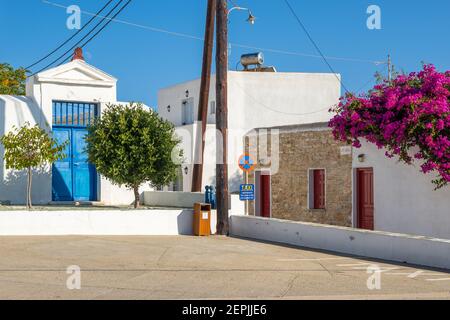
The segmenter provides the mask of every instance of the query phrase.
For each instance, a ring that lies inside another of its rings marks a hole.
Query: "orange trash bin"
[[[194,208],[193,227],[194,235],[199,236],[211,236],[211,205],[202,203],[195,203]]]

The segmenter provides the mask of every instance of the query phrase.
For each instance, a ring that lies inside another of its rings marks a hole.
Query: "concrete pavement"
[[[418,267],[371,260],[241,239],[221,237],[200,238],[192,237],[91,237],[70,236],[66,237],[0,237],[0,299],[450,299],[450,275],[449,271],[425,269]],[[68,290],[66,284],[68,278],[67,267],[77,264],[81,269],[81,290]],[[372,276],[370,283],[374,285],[374,277],[380,273],[381,289],[368,290],[367,280]],[[380,268],[376,273],[366,273],[369,266]]]

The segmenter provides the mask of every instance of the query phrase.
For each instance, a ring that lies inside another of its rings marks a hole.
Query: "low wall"
[[[440,268],[450,269],[450,240],[436,239],[419,236],[413,236],[386,232],[370,231],[309,223],[295,222],[249,216],[231,216],[231,235],[236,236],[281,243],[317,249],[327,250],[342,253],[407,263]]]
[[[147,191],[143,193],[144,204],[148,206],[159,207],[188,208],[193,208],[194,204],[198,202],[203,203],[205,200],[205,193],[182,192],[162,191]],[[236,215],[240,215],[245,214],[245,202],[239,200],[239,195],[233,194],[229,196],[229,207],[232,214]]]
[[[176,210],[100,210],[48,211],[0,211],[0,236],[33,236],[91,235],[113,235],[117,236],[124,235],[192,235],[193,231],[192,227],[193,223],[193,211],[188,209],[180,209]],[[215,234],[216,226],[216,222],[215,212],[212,212],[211,227],[211,231]]]
[[[194,204],[198,202],[202,203],[205,201],[205,197],[204,193],[183,192],[151,191],[147,191],[143,193],[144,195],[144,204],[149,206],[162,207],[190,208],[193,208]]]

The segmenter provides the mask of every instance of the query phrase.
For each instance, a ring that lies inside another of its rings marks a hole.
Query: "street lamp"
[[[227,11],[227,19],[229,24],[229,17],[231,13],[232,12],[236,10],[237,11],[247,11],[249,15],[246,21],[250,23],[252,25],[254,25],[256,21],[256,17],[254,16],[249,8],[242,7],[238,6],[235,6],[233,7]],[[231,44],[228,44],[228,55],[229,57],[231,54]],[[227,65],[229,68],[228,61],[228,57],[227,58]]]
[[[248,19],[246,21],[253,25],[255,24],[256,18],[252,13],[250,9],[242,7],[236,6],[234,7],[233,7],[229,10],[228,11],[227,15],[229,18],[230,13],[235,10],[242,11],[247,11],[249,14]]]

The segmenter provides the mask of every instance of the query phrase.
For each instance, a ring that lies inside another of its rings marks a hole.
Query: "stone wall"
[[[330,129],[324,123],[311,126],[294,126],[269,129],[267,145],[264,140],[258,139],[257,147],[267,148],[269,157],[271,156],[270,132],[276,129],[279,133],[279,167],[276,173],[272,174],[272,218],[327,224],[352,227],[352,152],[346,153],[340,148],[348,146],[334,140]],[[326,169],[326,208],[322,210],[309,209],[308,201],[309,193],[309,169]],[[249,183],[255,183],[254,172],[250,172],[247,178]],[[250,215],[254,215],[254,203],[249,203],[248,210]],[[247,151],[254,155],[254,147],[249,149],[249,141],[247,137],[246,142]],[[257,169],[267,168],[258,162]]]

